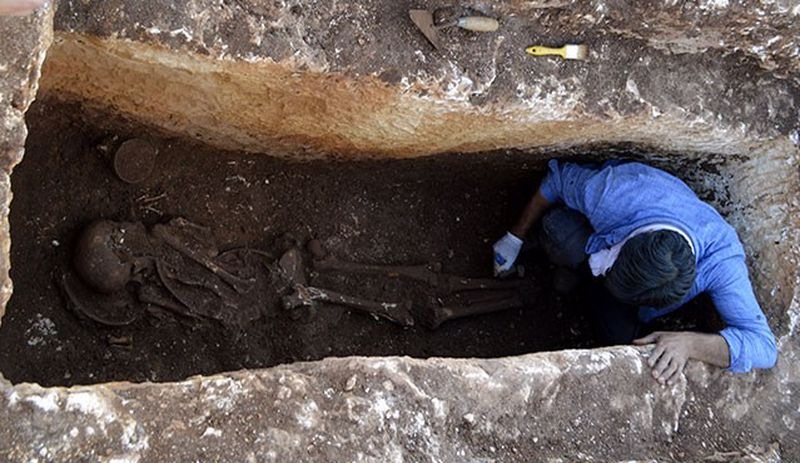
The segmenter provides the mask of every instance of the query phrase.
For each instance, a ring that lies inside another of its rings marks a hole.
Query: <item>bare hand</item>
[[[662,385],[667,384],[671,385],[676,381],[683,370],[690,356],[695,333],[687,332],[656,332],[632,342],[637,345],[656,344],[648,360],[648,364],[652,369],[652,376]]]
[[[20,16],[29,14],[45,3],[45,0],[0,0],[0,16],[9,15]]]

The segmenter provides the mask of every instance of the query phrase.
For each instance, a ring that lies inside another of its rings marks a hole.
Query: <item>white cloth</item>
[[[684,238],[689,245],[693,255],[695,252],[692,241],[684,231],[668,224],[652,224],[637,229],[632,232],[624,239],[619,243],[609,248],[604,249],[590,255],[589,258],[589,265],[594,276],[598,276],[605,275],[615,262],[618,257],[622,247],[627,241],[636,236],[644,233],[665,230],[676,232]]]

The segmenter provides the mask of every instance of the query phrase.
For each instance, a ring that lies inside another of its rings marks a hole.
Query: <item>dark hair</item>
[[[696,272],[695,258],[688,243],[681,235],[673,231],[662,230],[640,234],[630,239],[623,245],[618,257],[606,276],[605,286],[614,297],[622,302],[638,306],[662,308],[681,301],[690,291],[694,283]]]

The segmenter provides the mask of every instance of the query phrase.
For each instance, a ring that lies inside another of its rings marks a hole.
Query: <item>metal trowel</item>
[[[453,21],[438,25],[434,25],[433,12],[421,9],[413,9],[408,11],[411,19],[429,41],[436,49],[440,48],[441,44],[438,33],[439,30],[448,27],[456,26],[463,29],[478,32],[491,32],[495,31],[499,28],[499,24],[496,19],[482,16],[467,16],[461,17]]]

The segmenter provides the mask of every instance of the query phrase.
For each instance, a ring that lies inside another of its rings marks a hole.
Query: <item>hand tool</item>
[[[437,49],[441,47],[441,43],[439,39],[438,31],[443,28],[456,26],[463,29],[478,32],[491,32],[495,31],[499,28],[499,24],[497,20],[493,18],[482,16],[465,16],[449,22],[439,25],[434,25],[433,13],[427,10],[417,9],[413,9],[408,12],[411,19],[433,46]]]
[[[588,58],[588,46],[584,44],[568,44],[559,48],[555,48],[538,45],[530,46],[525,49],[526,53],[535,56],[560,56],[564,59],[575,60],[584,60]]]

